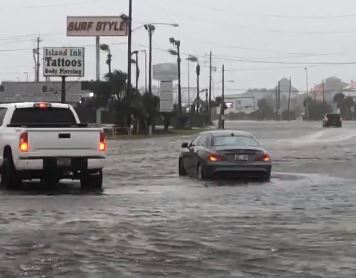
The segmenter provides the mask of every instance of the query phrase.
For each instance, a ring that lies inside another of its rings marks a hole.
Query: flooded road
[[[271,153],[274,165],[270,183],[241,183],[229,181],[211,181],[203,182],[190,178],[180,178],[177,174],[177,160],[182,142],[186,141],[189,137],[168,137],[151,139],[110,141],[109,155],[105,175],[103,192],[82,194],[77,182],[64,182],[53,189],[39,187],[35,184],[25,184],[23,190],[15,191],[0,190],[0,277],[232,277],[356,277],[356,145],[356,123],[345,123],[342,129],[322,129],[320,123],[291,122],[227,122],[225,126],[254,133]]]

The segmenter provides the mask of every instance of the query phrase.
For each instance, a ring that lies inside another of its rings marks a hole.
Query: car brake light
[[[100,133],[99,151],[106,151],[107,147],[107,142],[105,134],[102,130]]]
[[[267,153],[261,153],[261,155],[259,155],[256,157],[256,161],[270,162],[271,160],[271,158],[269,154]]]
[[[19,150],[22,152],[27,152],[29,151],[28,134],[27,132],[24,132],[20,134],[19,143]]]
[[[209,161],[214,162],[222,160],[220,156],[216,154],[209,154],[208,159]]]

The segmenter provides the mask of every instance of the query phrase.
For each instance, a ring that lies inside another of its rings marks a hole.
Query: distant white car
[[[106,138],[102,129],[98,128],[87,128],[86,125],[80,123],[78,116],[72,106],[65,104],[41,102],[37,103],[13,103],[0,105],[0,153],[1,181],[3,185],[9,188],[16,188],[23,180],[40,179],[48,183],[54,184],[63,178],[80,179],[82,188],[101,188],[102,184],[104,161],[107,149]]]

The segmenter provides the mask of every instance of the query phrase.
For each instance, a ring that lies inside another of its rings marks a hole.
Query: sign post
[[[61,97],[61,103],[65,103],[66,99],[66,83],[65,81],[66,77],[64,76],[62,76],[62,82]]]
[[[84,47],[45,47],[43,50],[43,77],[62,77],[61,103],[66,103],[66,77],[80,77],[84,76]]]

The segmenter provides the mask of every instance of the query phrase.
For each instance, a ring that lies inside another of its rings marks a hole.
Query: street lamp
[[[152,36],[155,30],[155,26],[151,24],[146,24],[148,25],[144,25],[145,29],[148,31],[149,39],[149,93],[152,94]]]
[[[141,50],[141,52],[144,52],[145,62],[145,92],[147,92],[147,51],[145,50]]]
[[[171,37],[169,40],[172,45],[176,47],[177,50],[169,50],[169,53],[177,56],[178,72],[178,109],[181,114],[182,110],[182,106],[181,89],[181,67],[180,48],[180,40],[176,40],[175,38]]]
[[[309,119],[309,91],[308,76],[308,69],[309,68],[305,67],[306,79],[306,105],[305,110],[306,118]]]
[[[135,50],[137,51],[133,51],[131,54],[131,55],[135,55],[136,56],[135,60],[131,59],[131,62],[136,64],[136,81],[135,86],[137,91],[140,89],[138,89],[139,73],[138,57],[138,52],[140,51]]]
[[[108,70],[110,76],[111,73],[111,60],[112,56],[111,54],[109,45],[105,44],[101,44],[100,47],[101,50],[106,52],[108,53],[107,56],[106,64],[108,65]]]

